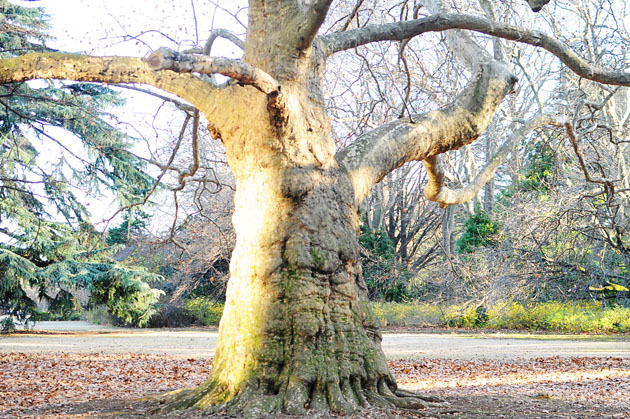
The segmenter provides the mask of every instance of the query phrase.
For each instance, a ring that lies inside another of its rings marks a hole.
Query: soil
[[[446,418],[630,418],[630,343],[625,339],[563,339],[559,337],[513,336],[509,339],[494,335],[480,339],[454,334],[440,334],[433,332],[426,334],[399,333],[385,336],[384,345],[393,372],[401,388],[441,397],[443,402],[418,411],[371,409],[351,418],[425,417]],[[136,418],[146,417],[160,405],[156,393],[200,384],[208,375],[215,331],[198,329],[192,330],[132,331],[107,328],[98,330],[89,327],[77,332],[70,327],[60,331],[42,330],[35,334],[18,334],[0,337],[0,417],[67,418],[97,417]],[[150,417],[203,417],[200,411],[185,411],[165,416],[157,414]]]

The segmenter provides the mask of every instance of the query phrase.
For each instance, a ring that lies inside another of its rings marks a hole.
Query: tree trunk
[[[368,305],[367,289],[361,275],[358,236],[359,223],[358,210],[348,175],[336,162],[327,117],[316,89],[285,83],[283,88],[289,124],[279,131],[265,114],[267,107],[263,96],[251,88],[234,86],[243,104],[231,111],[235,119],[243,121],[239,130],[222,134],[236,181],[235,211],[233,219],[237,240],[230,267],[230,277],[211,378],[197,389],[176,394],[167,401],[166,410],[190,407],[217,409],[250,416],[262,416],[279,412],[302,414],[311,411],[331,411],[347,414],[367,405],[419,407],[424,405],[419,398],[397,396],[396,383],[385,362],[378,325]]]

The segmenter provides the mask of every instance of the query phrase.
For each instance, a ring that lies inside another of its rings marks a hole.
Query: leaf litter
[[[400,360],[390,361],[389,365],[401,388],[439,396],[447,402],[419,412],[397,411],[392,416],[401,417],[630,417],[630,359],[610,357],[549,357],[514,361],[480,359],[476,360],[433,359]],[[90,354],[68,353],[15,353],[0,354],[0,417],[108,417],[107,411],[118,417],[127,414],[134,417],[142,416],[146,404],[135,400],[147,395],[154,395],[179,388],[199,385],[208,377],[212,363],[206,358],[184,358],[167,355],[128,353],[116,354],[94,353]]]

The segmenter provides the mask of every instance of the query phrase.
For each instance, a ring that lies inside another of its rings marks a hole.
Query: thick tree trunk
[[[362,279],[358,240],[359,218],[348,174],[337,165],[327,117],[316,90],[283,83],[283,94],[287,102],[288,125],[279,131],[269,119],[264,96],[252,88],[235,86],[244,104],[232,110],[233,117],[243,121],[239,130],[222,134],[228,153],[229,163],[235,174],[237,189],[233,221],[238,237],[232,260],[225,309],[221,322],[212,375],[206,383],[193,391],[179,393],[167,400],[166,410],[193,407],[215,409],[252,416],[264,416],[274,412],[301,414],[311,411],[331,411],[349,413],[367,405],[418,407],[424,405],[418,398],[397,396],[396,383],[387,366],[380,346],[381,338],[376,321],[368,305],[366,287]]]

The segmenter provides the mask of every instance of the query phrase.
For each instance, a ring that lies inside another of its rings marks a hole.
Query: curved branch
[[[211,32],[203,48],[194,48],[183,51],[184,54],[199,54],[210,55],[213,45],[217,38],[221,37],[228,40],[238,47],[243,51],[245,47],[245,42],[232,32],[225,29],[215,29],[211,31]]]
[[[237,46],[243,51],[245,47],[245,42],[240,39],[233,33],[227,30],[223,29],[214,29],[210,34],[207,40],[203,49],[203,53],[206,55],[210,54],[214,42],[219,36],[230,41]]]
[[[268,95],[278,94],[280,90],[280,85],[275,79],[265,72],[255,67],[238,60],[229,59],[220,57],[211,57],[182,54],[168,48],[162,47],[157,50],[148,57],[147,61],[150,67],[156,70],[171,70],[178,73],[183,73],[220,74],[234,79],[243,84],[252,86],[264,93]]]
[[[452,205],[466,202],[474,198],[479,192],[494,176],[497,170],[505,161],[510,153],[519,142],[523,140],[528,133],[537,128],[550,124],[559,125],[563,123],[566,118],[553,117],[546,115],[538,115],[525,123],[522,127],[515,131],[512,135],[497,151],[478,174],[474,180],[464,187],[459,189],[454,190],[447,187],[444,182],[444,174],[440,162],[439,155],[430,156],[423,160],[423,164],[428,174],[428,183],[425,187],[424,193],[427,199],[439,203],[442,208]]]
[[[372,187],[388,173],[407,162],[415,160],[419,161],[446,151],[459,148],[474,141],[488,125],[505,95],[513,88],[516,79],[502,62],[492,61],[481,61],[467,86],[454,102],[443,109],[412,117],[415,122],[399,120],[385,124],[362,136],[349,146],[339,151],[336,156],[338,163],[348,172],[355,194],[355,202],[358,206],[368,194]]]
[[[221,107],[216,105],[222,101],[218,96],[222,94],[221,90],[202,80],[189,74],[180,74],[168,71],[154,71],[143,59],[130,57],[93,57],[76,54],[58,53],[31,53],[8,59],[0,60],[0,84],[24,81],[34,79],[58,79],[118,84],[117,83],[147,84],[173,94],[187,101],[203,111],[208,120],[225,120],[221,115]]]
[[[606,70],[585,61],[560,41],[540,31],[531,30],[508,24],[490,21],[486,19],[474,16],[461,14],[446,14],[440,13],[427,17],[409,21],[378,25],[373,25],[354,30],[322,36],[323,51],[328,55],[372,42],[388,40],[397,41],[407,39],[428,32],[437,32],[455,29],[461,29],[470,30],[542,48],[552,53],[576,74],[584,78],[605,84],[630,86],[630,73]]]

